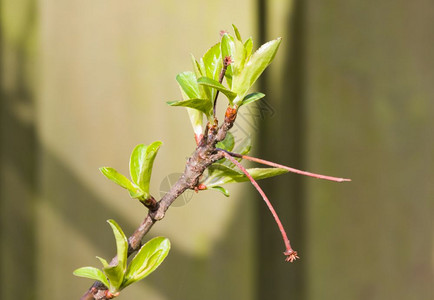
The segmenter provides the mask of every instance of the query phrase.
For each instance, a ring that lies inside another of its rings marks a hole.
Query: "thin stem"
[[[221,71],[219,75],[219,83],[221,84],[223,81],[227,68],[232,62],[231,58],[230,56],[226,56],[223,60],[223,66]],[[216,117],[216,109],[217,99],[219,94],[219,90],[217,90],[214,101],[213,106],[213,114],[214,120]]]
[[[333,177],[309,172],[300,170],[290,167],[272,162],[265,160],[257,158],[228,151],[221,149],[217,149],[223,151],[227,153],[231,156],[241,158],[252,161],[267,165],[274,167],[281,168],[288,170],[290,172],[303,175],[326,180],[338,182],[342,182],[351,181],[351,179]]]
[[[288,238],[284,228],[274,208],[268,198],[260,187],[257,183],[244,167],[228,153],[225,151],[221,151],[225,157],[233,163],[248,177],[252,184],[257,190],[260,194],[268,207],[274,218],[278,226],[282,236],[286,249],[287,250],[283,253],[287,256],[286,261],[292,262],[298,258],[297,252],[293,250],[290,244],[290,240]]]

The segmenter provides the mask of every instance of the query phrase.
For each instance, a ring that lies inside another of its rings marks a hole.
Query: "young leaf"
[[[280,168],[249,168],[247,170],[252,177],[256,180],[259,180],[284,174],[288,172],[287,170]],[[241,181],[236,181],[239,182],[249,181],[249,179],[245,176],[244,176]]]
[[[208,116],[212,116],[212,108],[213,108],[212,104],[209,100],[205,99],[189,99],[191,100],[175,101],[168,102],[166,103],[172,106],[178,106],[187,107],[200,111],[204,113]]]
[[[252,146],[251,139],[249,136],[247,136],[236,145],[234,152],[239,154],[244,155],[248,154],[250,151]],[[225,158],[224,158],[218,162],[222,164],[229,167],[229,168],[233,168],[235,165],[230,161]],[[235,158],[238,162],[242,161],[242,158]],[[222,147],[216,146],[219,148],[223,149]],[[231,150],[225,149],[225,150],[229,151],[233,151]]]
[[[87,278],[94,280],[97,280],[101,282],[108,288],[109,288],[109,283],[106,276],[104,274],[101,270],[93,267],[83,267],[75,270],[73,273],[75,276]]]
[[[231,196],[230,195],[228,190],[220,186],[214,186],[210,188],[216,190],[220,192],[227,197]]]
[[[110,292],[114,293],[121,290],[122,289],[122,285],[124,278],[124,273],[119,265],[115,265],[117,266],[109,266],[102,269],[109,280],[110,284],[109,288]]]
[[[245,41],[244,46],[244,47],[246,51],[246,60],[250,60],[249,59],[252,53],[253,43],[251,36],[249,39]]]
[[[235,148],[235,152],[239,154],[244,155],[248,154],[250,151],[252,146],[252,142],[250,137],[248,136],[245,138],[239,143],[237,145]]]
[[[249,180],[246,175],[231,168],[225,165],[221,164],[215,163],[208,168],[210,176],[202,183],[210,188],[214,186],[219,186],[226,183],[240,182],[244,182]],[[283,174],[288,172],[287,170],[279,168],[252,168],[247,170],[252,177],[256,180],[264,179],[267,178]]]
[[[194,73],[197,79],[198,78],[204,76],[206,75],[204,74],[202,74],[201,68],[198,62],[193,55],[192,53],[191,56],[191,57],[193,68]]]
[[[156,237],[147,242],[145,245],[143,245],[137,254],[132,260],[129,265],[126,273],[124,282],[122,286],[125,287],[131,284],[144,278],[154,271],[163,261],[168,254],[170,249],[170,242],[167,238],[161,237]]]
[[[244,72],[247,54],[246,50],[242,42],[238,40],[234,40],[235,48],[235,52],[232,57],[234,61],[231,65],[232,65],[232,70],[234,79]]]
[[[239,76],[233,78],[232,86],[232,90],[238,94],[238,97],[234,101],[235,104],[239,104],[248,90],[255,82],[269,64],[272,62],[279,47],[281,40],[279,37],[278,39],[270,41],[263,45],[251,56],[249,60],[246,64],[242,72]]]
[[[192,125],[195,135],[198,136],[202,135],[203,129],[203,117],[204,113],[198,110],[190,108],[187,107],[186,109],[188,113],[190,121]],[[184,100],[189,100],[189,98],[186,94],[181,87],[181,93]],[[201,95],[202,93],[206,95],[205,91],[200,91]]]
[[[139,186],[144,193],[144,197],[145,199],[149,198],[149,186],[153,165],[154,160],[160,147],[163,142],[157,141],[148,146],[141,144],[137,145],[134,149],[131,155],[130,160],[130,174],[132,179],[135,184]]]
[[[221,44],[221,50],[222,58],[228,57],[228,56],[232,58],[233,60],[233,53],[235,53],[235,44],[232,37],[231,38],[228,34],[224,34],[222,37]],[[227,67],[227,69],[225,75],[226,80],[228,84],[229,88],[232,88],[232,79],[233,73],[232,68],[232,64]]]
[[[184,72],[179,74],[175,77],[180,86],[183,91],[187,95],[189,99],[195,99],[200,98],[200,94],[199,87],[196,80],[196,77],[193,72]]]
[[[216,146],[218,148],[223,149],[228,151],[232,151],[234,147],[235,142],[234,137],[231,132],[227,132],[225,139],[222,141],[217,143]]]
[[[265,96],[265,94],[258,92],[254,92],[256,93],[252,93],[245,96],[239,105],[240,106],[255,102],[255,101],[259,100]]]
[[[118,172],[113,168],[107,167],[103,167],[99,169],[106,177],[129,191],[132,198],[137,198],[143,196],[143,191],[142,191],[123,175]]]
[[[146,150],[147,146],[144,144],[138,144],[133,150],[130,157],[130,162],[129,166],[130,172],[130,176],[133,182],[134,183],[140,187],[139,183],[138,183],[142,173],[143,173],[143,168],[144,162],[146,155]]]
[[[219,163],[215,163],[208,167],[208,171],[209,177],[214,178],[219,178],[224,177],[231,178],[235,178],[243,175],[243,174],[229,167]],[[211,186],[209,184],[203,183],[207,186]],[[213,184],[214,187],[217,184]]]
[[[232,101],[237,95],[233,92],[229,90],[217,81],[214,80],[207,77],[202,77],[197,80],[198,84],[207,86],[215,89],[218,90],[227,96],[230,101],[232,102]]]
[[[205,76],[215,80],[218,80],[222,66],[222,58],[221,54],[220,43],[217,43],[206,52],[203,57],[203,62],[205,67],[206,73],[207,74],[203,76]]]
[[[203,131],[203,114],[201,111],[187,107],[186,109],[189,116],[190,121],[192,125],[194,133],[196,137],[200,137],[202,135]]]
[[[241,36],[237,27],[233,24],[232,25],[232,26],[234,30],[236,38],[241,42],[242,42]]]
[[[116,241],[117,250],[118,266],[120,266],[122,271],[125,272],[127,263],[128,249],[128,242],[127,238],[121,228],[112,218],[107,221],[112,228]]]
[[[102,263],[103,267],[104,268],[108,268],[109,266],[108,262],[104,258],[97,256],[95,257]]]
[[[201,89],[197,83],[195,74],[192,72],[184,72],[177,75],[176,79],[178,82],[181,89],[181,92],[184,100],[194,99],[198,99],[208,95],[203,89]],[[194,132],[197,137],[202,134],[203,118],[203,112],[199,111],[187,107],[187,109],[189,116]],[[203,64],[203,60],[199,63],[194,60],[197,68],[196,74],[197,73],[205,74],[205,70]]]

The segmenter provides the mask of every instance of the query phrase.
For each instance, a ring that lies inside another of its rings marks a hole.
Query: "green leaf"
[[[202,77],[197,80],[198,84],[207,86],[218,90],[227,96],[230,101],[232,102],[232,101],[237,95],[233,92],[229,90],[217,81],[214,80],[207,77]]]
[[[238,29],[233,23],[232,26],[234,30],[236,37],[239,41],[242,41],[242,39]]]
[[[191,100],[175,101],[167,102],[168,105],[175,106],[188,107],[199,111],[204,113],[208,116],[211,116],[213,107],[211,102],[209,100],[205,99],[189,99]]]
[[[203,62],[205,67],[206,73],[207,74],[203,76],[205,76],[215,80],[218,80],[222,67],[222,58],[221,54],[220,43],[217,43],[206,52],[203,57]]]
[[[199,87],[197,83],[195,74],[192,72],[184,72],[177,75],[176,79],[184,93],[188,96],[189,99],[196,99],[200,98],[200,94]]]
[[[217,143],[216,146],[218,148],[223,149],[228,151],[232,151],[234,147],[235,142],[234,137],[231,132],[227,132],[225,139],[222,141]]]
[[[240,76],[244,71],[246,60],[246,50],[242,42],[238,40],[234,40],[235,48],[235,53],[233,53],[233,58],[234,62],[232,64],[232,70],[234,79],[235,81],[235,78]]]
[[[201,111],[187,107],[186,109],[188,113],[190,121],[192,125],[194,133],[197,137],[201,136],[203,132],[203,114]]]
[[[209,188],[221,185],[228,182],[225,180],[229,180],[232,178],[236,178],[241,177],[244,175],[243,174],[221,163],[215,163],[213,164],[207,168],[208,172],[208,176],[203,183],[203,184]]]
[[[103,270],[105,274],[108,278],[110,283],[109,289],[111,293],[114,293],[121,290],[122,288],[122,283],[124,279],[124,273],[119,265],[115,266],[111,266],[103,268]]]
[[[124,272],[126,269],[128,253],[128,242],[127,238],[121,228],[113,219],[110,219],[106,222],[108,222],[112,229],[116,240],[118,264],[121,268]]]
[[[130,163],[129,167],[130,171],[130,176],[133,182],[140,187],[140,186],[139,182],[143,172],[144,161],[146,156],[146,150],[147,146],[144,144],[138,144],[133,150],[130,157]]]
[[[97,257],[103,265],[103,270],[110,282],[110,286],[109,288],[111,292],[115,292],[120,290],[124,277],[126,269],[128,248],[128,243],[127,239],[125,235],[120,227],[114,220],[110,219],[111,220],[107,220],[113,231],[116,240],[117,252],[117,258],[118,260],[117,265],[113,266],[108,265],[107,261],[103,258]]]
[[[132,198],[137,198],[143,196],[144,193],[134,184],[123,175],[115,170],[114,168],[107,167],[103,167],[99,169],[102,173],[104,175],[109,179],[129,191]]]
[[[249,39],[245,41],[244,46],[244,47],[246,51],[246,59],[248,60],[250,57],[252,53],[253,43],[251,36]]]
[[[124,282],[122,286],[125,287],[131,284],[144,278],[154,271],[163,261],[168,254],[170,250],[170,243],[169,239],[162,237],[156,237],[147,242],[145,245],[143,245],[137,254],[132,260],[129,265],[126,273]]]
[[[239,104],[246,93],[249,89],[255,82],[265,69],[273,60],[281,42],[280,38],[270,41],[263,45],[251,56],[249,60],[246,64],[242,72],[239,76],[235,76],[235,71],[232,84],[232,90],[238,94],[237,98],[234,102],[235,104]]]
[[[220,186],[214,186],[210,188],[212,189],[220,192],[227,197],[231,196],[230,195],[228,190]]]
[[[235,52],[235,43],[233,37],[227,34],[225,34],[222,36],[221,45],[221,52],[222,58],[229,56],[233,58],[233,56]]]
[[[197,79],[198,78],[204,76],[206,75],[204,74],[202,74],[201,69],[199,68],[201,68],[198,62],[195,58],[193,54],[191,54],[191,58],[193,67],[194,73]]]
[[[140,179],[139,184],[145,192],[149,193],[150,185],[150,178],[151,178],[154,161],[158,152],[159,148],[161,147],[162,143],[161,141],[157,141],[152,143],[147,147],[146,152],[146,156],[144,164],[144,171]]]
[[[205,76],[215,80],[218,80],[223,65],[222,62],[220,43],[217,43],[207,51],[204,55],[202,59],[203,65],[205,69],[205,74],[202,76]],[[203,85],[199,87],[204,90],[207,99],[212,103],[216,94],[216,90],[211,88]]]
[[[243,173],[241,171],[237,171],[225,165],[221,164],[215,163],[208,168],[210,177],[205,180],[203,184],[204,184],[208,187],[219,186],[226,183],[241,182],[249,181],[248,177]],[[251,168],[246,170],[255,180],[259,180],[283,174],[288,172],[287,170],[279,168]]]
[[[265,94],[258,92],[254,92],[256,93],[252,93],[245,96],[239,105],[240,106],[255,102],[255,101],[259,100],[265,96]]]
[[[228,57],[228,56],[232,58],[233,60],[233,54],[235,51],[235,44],[232,37],[231,38],[228,34],[224,34],[222,37],[221,44],[221,50],[222,58]],[[232,87],[232,75],[233,77],[232,65],[229,65],[226,70],[225,77],[230,88]]]
[[[184,100],[196,99],[200,99],[209,96],[204,89],[203,89],[197,84],[196,75],[192,72],[184,72],[177,75],[176,79],[180,86],[182,95]],[[187,107],[187,109],[189,116],[194,132],[196,136],[201,136],[203,129],[203,112]],[[203,64],[202,58],[200,62],[195,61],[197,69],[196,73],[206,74]]]
[[[248,154],[250,151],[252,146],[251,142],[251,138],[248,136],[247,136],[237,144],[234,150],[234,152],[239,154],[244,155]],[[231,168],[236,168],[234,164],[229,160],[225,158],[219,161],[222,164]],[[237,161],[241,162],[242,160],[242,158],[238,158],[234,157]],[[231,151],[233,150],[229,150],[227,151]]]
[[[259,180],[284,174],[288,172],[286,169],[278,168],[250,168],[246,170],[255,180]],[[242,180],[237,182],[247,181],[249,180],[246,175]]]
[[[75,270],[73,273],[75,276],[87,278],[94,280],[97,280],[101,282],[108,288],[109,288],[109,283],[106,277],[103,272],[99,269],[92,267],[83,267]]]
[[[153,164],[158,151],[162,143],[161,141],[156,141],[148,146],[141,144],[137,145],[134,149],[131,155],[130,160],[130,174],[132,179],[135,184],[139,186],[144,193],[144,198],[147,199],[150,197],[149,192],[149,188],[150,180],[152,172]]]
[[[103,258],[98,256],[95,257],[102,263],[103,267],[104,268],[108,268],[109,266],[108,262]]]

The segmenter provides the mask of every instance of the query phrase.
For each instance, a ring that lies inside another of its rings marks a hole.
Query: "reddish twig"
[[[224,156],[238,167],[249,179],[253,185],[257,190],[260,194],[271,212],[277,224],[282,235],[283,240],[286,248],[286,252],[282,252],[288,257],[284,260],[292,262],[298,258],[297,251],[293,250],[290,244],[290,240],[288,238],[284,228],[274,208],[270,202],[268,198],[260,187],[257,183],[244,167],[235,159],[231,155],[231,154],[225,151],[220,151]]]
[[[338,182],[342,182],[351,181],[351,179],[333,177],[309,172],[300,170],[290,167],[276,163],[261,159],[257,158],[228,151],[221,149],[217,149],[227,153],[231,156],[248,160],[256,162],[274,167],[285,169],[289,171],[290,172],[303,175],[326,180]]]

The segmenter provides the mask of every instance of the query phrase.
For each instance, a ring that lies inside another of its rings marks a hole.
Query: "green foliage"
[[[258,100],[259,100],[265,96],[265,94],[257,92],[256,92],[254,93],[253,93],[246,95],[243,99],[241,103],[241,105],[244,105],[252,103]]]
[[[228,98],[229,105],[237,108],[261,99],[265,95],[261,93],[253,93],[248,95],[246,94],[266,68],[273,60],[281,42],[280,38],[271,41],[261,46],[257,51],[253,53],[253,42],[250,37],[243,43],[240,32],[234,24],[233,26],[235,37],[227,33],[223,34],[220,42],[211,47],[198,61],[192,55],[193,72],[184,72],[179,74],[176,78],[181,89],[181,93],[183,97],[183,101],[172,101],[168,102],[169,105],[186,107],[196,136],[201,136],[203,129],[203,119],[204,115],[210,122],[214,118],[212,109],[215,96],[218,90]],[[227,57],[231,57],[231,62],[227,67],[224,77],[228,86],[223,85],[219,80],[220,74],[223,68],[223,60]]]
[[[109,265],[105,259],[98,257],[103,266],[102,270],[92,267],[84,267],[77,269],[73,272],[74,275],[100,281],[107,287],[112,294],[120,291],[129,285],[142,279],[150,274],[164,261],[170,250],[170,242],[167,238],[161,237],[157,237],[149,241],[143,245],[127,267],[128,242],[127,238],[118,224],[113,220],[108,220],[115,236],[117,249],[117,261],[116,265]]]
[[[143,246],[132,260],[125,275],[124,284],[123,286],[125,287],[148,276],[151,273],[161,264],[168,254],[170,247],[170,243],[168,239],[163,237],[157,237],[147,242],[144,246]]]
[[[235,145],[235,140],[233,135],[229,132],[227,132],[225,139],[222,141],[217,143],[216,146],[218,148],[223,149],[228,151],[232,151]]]
[[[83,267],[75,270],[73,273],[75,276],[87,278],[94,280],[97,280],[101,282],[107,287],[110,285],[107,279],[107,278],[101,270],[93,267]]]
[[[212,125],[217,125],[213,111],[215,98],[218,92],[226,96],[229,106],[238,110],[242,105],[246,105],[262,99],[265,95],[259,92],[246,94],[273,59],[281,42],[280,38],[271,41],[261,46],[257,51],[253,53],[253,41],[249,37],[244,43],[237,27],[233,25],[235,37],[227,33],[222,34],[221,41],[209,48],[199,60],[191,55],[193,70],[181,73],[176,76],[183,100],[166,102],[172,106],[186,107],[197,140],[203,134],[204,116]],[[108,220],[116,240],[117,256],[115,263],[110,264],[103,258],[97,257],[103,266],[102,270],[92,267],[84,267],[73,271],[74,275],[100,281],[108,288],[110,293],[114,295],[129,285],[144,278],[154,271],[164,260],[170,249],[170,243],[168,239],[163,237],[158,237],[146,242],[128,264],[128,240],[121,228],[114,220]],[[150,194],[150,181],[155,158],[162,143],[157,141],[149,145],[140,144],[135,147],[130,156],[129,168],[131,181],[111,167],[103,167],[99,170],[109,179],[129,191],[130,196],[144,202],[152,198]],[[228,183],[235,183],[249,181],[248,177],[242,172],[229,160],[223,158],[207,168],[207,173],[202,178],[197,188],[216,190],[229,197],[229,191],[221,185]],[[228,131],[225,139],[217,144],[216,147],[228,151],[234,151],[242,155],[247,154],[251,148],[251,142],[248,138],[236,145],[234,136]],[[275,168],[251,168],[246,171],[256,180],[262,179],[286,173],[287,169]],[[242,158],[236,158],[239,162]]]
[[[211,102],[205,99],[191,99],[187,100],[179,101],[173,101],[167,102],[169,105],[174,106],[180,106],[192,108],[199,111],[203,113],[208,117],[211,117],[212,113],[213,107]]]
[[[135,147],[130,157],[130,162],[129,164],[131,181],[111,167],[103,167],[99,169],[106,177],[129,191],[131,197],[139,199],[141,201],[145,201],[151,197],[149,190],[150,188],[150,182],[154,160],[162,143],[163,142],[157,141],[149,145],[140,144]]]
[[[281,41],[280,37],[267,43],[263,45],[254,53],[247,60],[239,74],[234,74],[232,81],[232,89],[237,95],[237,99],[233,100],[235,104],[240,104],[242,100],[250,88],[256,81],[268,65],[272,62],[279,47]]]
[[[220,192],[228,197],[229,195],[229,191],[220,185],[231,183],[235,183],[249,181],[248,177],[242,172],[230,161],[224,158],[208,167],[207,172],[207,176],[204,177],[201,182],[207,189],[212,189]],[[255,180],[259,180],[284,174],[288,172],[286,169],[278,168],[250,168],[246,170]],[[235,147],[235,143],[233,135],[229,132],[228,132],[225,139],[217,144],[216,147],[228,151],[232,151]],[[250,152],[251,146],[251,140],[247,138],[237,145],[235,152],[244,155]],[[243,159],[239,158],[237,160],[241,161]]]
[[[221,92],[225,95],[226,95],[230,102],[237,96],[235,93],[229,90],[217,81],[209,78],[207,77],[202,77],[197,80],[198,84],[206,86],[217,90]]]

